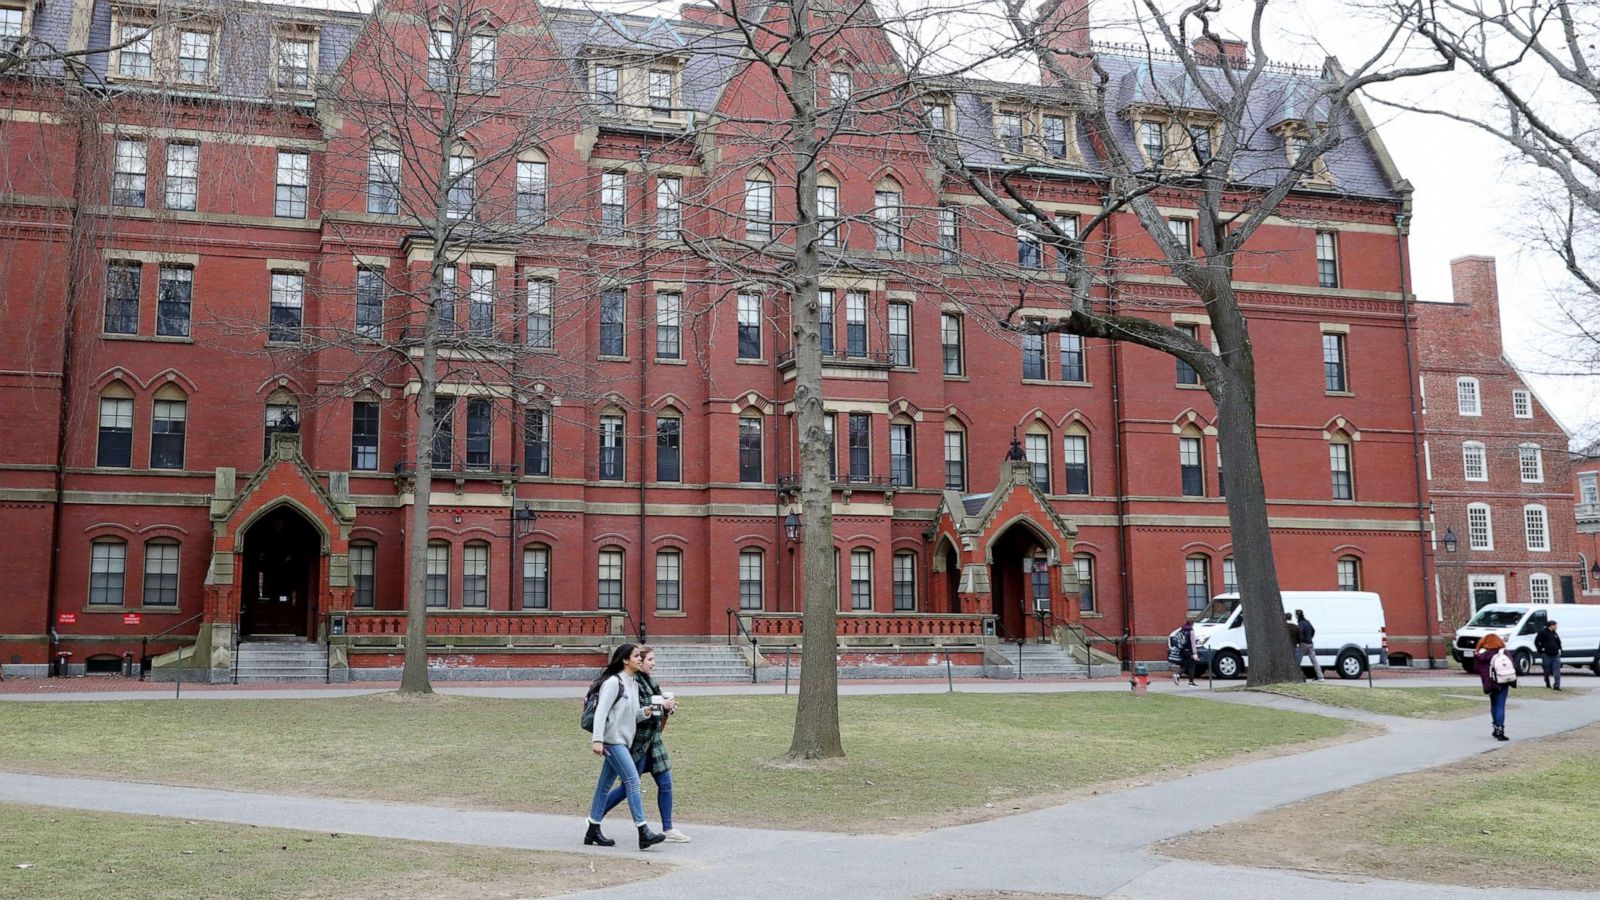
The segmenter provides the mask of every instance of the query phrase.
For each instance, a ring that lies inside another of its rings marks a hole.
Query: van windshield
[[[1239,600],[1214,600],[1208,607],[1204,615],[1195,622],[1200,625],[1223,625],[1228,621],[1239,604]]]
[[[1507,610],[1483,609],[1468,623],[1468,627],[1493,628],[1506,628],[1513,627],[1518,624],[1526,613],[1522,610]]]

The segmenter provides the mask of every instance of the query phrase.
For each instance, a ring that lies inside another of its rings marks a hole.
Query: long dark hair
[[[607,679],[623,671],[625,663],[639,647],[631,643],[624,643],[617,647],[613,653],[608,663],[594,680],[588,688],[588,694],[594,694]]]

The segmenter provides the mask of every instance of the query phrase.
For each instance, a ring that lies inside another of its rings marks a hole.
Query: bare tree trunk
[[[415,479],[407,547],[409,570],[406,594],[407,615],[404,665],[399,689],[401,693],[433,693],[428,671],[427,638],[426,571],[428,546],[433,462],[433,438],[436,427],[434,412],[437,354],[435,333],[438,323],[439,270],[436,256],[429,292],[430,300],[426,311],[427,323],[423,333],[422,357],[417,398],[417,444],[414,449]]]

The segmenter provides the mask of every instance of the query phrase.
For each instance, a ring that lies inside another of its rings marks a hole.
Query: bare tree
[[[934,128],[930,144],[952,178],[975,194],[1029,245],[1057,248],[1064,257],[1064,281],[1031,280],[1016,298],[978,303],[978,310],[1005,331],[1027,335],[1062,333],[1133,343],[1169,354],[1190,367],[1216,404],[1220,447],[1229,472],[1226,500],[1251,652],[1250,684],[1298,681],[1303,677],[1282,632],[1283,618],[1257,440],[1257,385],[1254,349],[1239,294],[1237,266],[1251,256],[1250,240],[1299,188],[1311,184],[1329,188],[1324,157],[1345,141],[1362,140],[1370,125],[1358,106],[1357,93],[1373,85],[1443,69],[1441,63],[1406,67],[1388,62],[1406,29],[1398,27],[1371,42],[1372,54],[1349,72],[1330,58],[1320,72],[1289,72],[1274,62],[1268,40],[1269,0],[1237,4],[1249,12],[1249,38],[1243,42],[1227,39],[1216,24],[1224,3],[1192,3],[1173,10],[1155,0],[1138,0],[1128,12],[1143,23],[1144,45],[1106,51],[1088,42],[1083,6],[1055,0],[1035,15],[1022,0],[1000,0],[1015,51],[1038,57],[1044,82],[1035,92],[1060,107],[1075,110],[1094,154],[1072,162],[1103,181],[1101,211],[1068,228],[1055,221],[1042,205],[1038,176],[1062,163],[1024,161],[1023,142],[1037,140],[1017,126],[1015,147],[995,146],[1011,137],[987,135],[976,149]],[[1202,308],[1215,345],[1139,312],[1152,301],[1124,293],[1107,302],[1094,294],[1101,265],[1144,265],[1168,273],[1195,295],[1177,304]],[[1152,259],[1107,259],[1101,244],[1110,217],[1131,213],[1157,250]],[[1197,234],[1174,229],[1161,207],[1171,204],[1196,210]],[[1055,294],[1064,308],[1052,318],[1021,318],[1023,305]],[[1135,131],[1121,115],[1129,86],[1144,112]],[[960,84],[932,77],[923,88],[933,99],[963,88]],[[1287,109],[1279,132],[1259,118],[1257,107]],[[980,163],[966,149],[1013,161]],[[1288,143],[1288,154],[1262,152]],[[1058,155],[1078,156],[1070,146]]]

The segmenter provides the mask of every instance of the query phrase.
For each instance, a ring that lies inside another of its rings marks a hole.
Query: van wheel
[[[1242,659],[1235,651],[1221,651],[1213,656],[1211,662],[1212,671],[1216,678],[1223,679],[1235,679],[1240,677],[1243,667]]]
[[[1518,650],[1513,655],[1513,659],[1519,676],[1523,676],[1528,675],[1531,671],[1533,663],[1532,654],[1525,650]]]
[[[1338,655],[1336,662],[1336,669],[1341,678],[1349,680],[1359,678],[1364,671],[1365,663],[1361,655],[1352,650],[1345,650]]]

